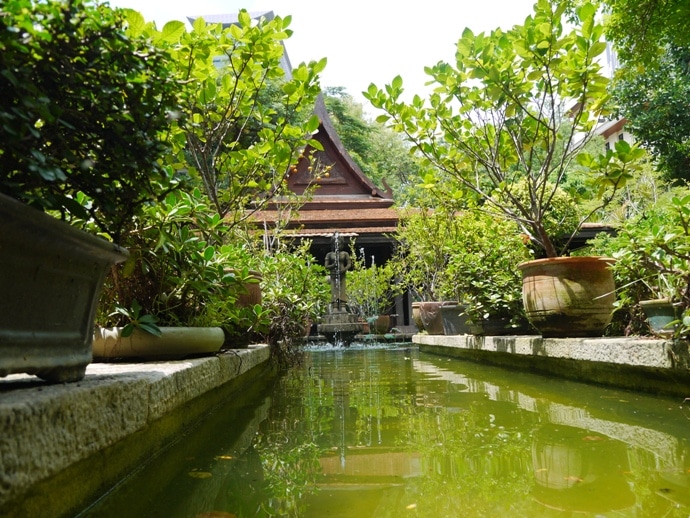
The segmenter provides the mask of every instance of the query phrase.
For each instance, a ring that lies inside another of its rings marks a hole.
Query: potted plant
[[[169,126],[168,114],[176,109],[175,85],[162,54],[142,38],[125,38],[120,12],[84,0],[36,2],[19,0],[4,5],[0,25],[0,134],[3,143],[0,164],[0,239],[3,301],[0,305],[0,376],[15,372],[29,372],[51,381],[73,381],[81,379],[90,360],[95,310],[105,273],[111,265],[126,259],[126,252],[117,245],[129,220],[145,203],[171,187],[166,170],[158,162],[168,145],[158,137]]]
[[[469,320],[470,330],[475,334],[516,334],[526,329],[526,318],[522,302],[522,280],[517,266],[531,258],[531,252],[515,224],[497,215],[468,210],[456,214],[456,221],[459,231],[447,270],[447,278],[453,285],[457,293],[458,300],[462,301],[464,317]]]
[[[299,346],[305,335],[305,329],[315,322],[325,313],[331,298],[331,290],[326,269],[309,254],[310,243],[305,240],[298,248],[289,248],[285,245],[265,255],[261,266],[264,302],[269,320],[264,336],[271,349],[272,358],[281,366],[290,365],[299,354]]]
[[[372,255],[370,265],[366,267],[366,260],[363,247],[358,255],[352,244],[350,254],[352,258],[352,268],[348,272],[348,303],[350,307],[360,318],[368,323],[370,331],[375,334],[385,334],[391,329],[390,314],[396,296],[402,294],[402,286],[397,282],[396,273],[392,263],[377,265]]]
[[[616,236],[602,237],[591,243],[595,250],[610,254],[617,261],[612,267],[618,286],[617,312],[622,315],[628,333],[647,333],[642,321],[641,308],[650,330],[655,334],[666,336],[686,333],[690,325],[686,312],[690,306],[690,209],[690,191],[686,188],[675,188],[662,196],[637,216],[626,219],[620,226]]]
[[[444,334],[441,309],[443,302],[458,300],[454,288],[449,289],[446,280],[448,263],[458,234],[458,230],[453,215],[443,207],[425,207],[417,210],[408,210],[402,213],[397,230],[398,248],[391,264],[397,273],[402,289],[408,290],[414,299],[413,312],[419,311],[419,319],[425,331],[430,334]]]
[[[265,334],[269,320],[260,292],[262,247],[244,246],[244,222],[284,188],[289,168],[318,125],[318,117],[309,118],[309,107],[318,94],[318,74],[326,62],[297,65],[289,78],[282,69],[283,39],[291,19],[278,17],[256,21],[243,9],[238,15],[238,23],[231,27],[209,24],[199,17],[189,32],[182,21],[170,21],[160,30],[135,11],[127,10],[128,36],[150,40],[169,54],[169,66],[177,79],[181,117],[171,116],[169,138],[173,148],[167,159],[186,181],[185,189],[172,193],[134,222],[125,238],[134,255],[128,263],[115,271],[108,289],[111,310],[101,312],[103,325],[120,327],[127,324],[135,300],[141,307],[141,313],[155,319],[160,327],[223,327],[228,346],[243,346]],[[159,354],[167,354],[159,339]]]
[[[125,243],[130,252],[130,259],[120,267],[113,270],[105,285],[102,305],[99,309],[100,338],[94,346],[94,354],[99,357],[165,357],[216,352],[223,346],[226,337],[229,345],[244,346],[253,334],[261,331],[267,323],[267,317],[259,301],[249,304],[237,303],[248,293],[245,287],[255,276],[251,273],[259,264],[258,254],[238,244],[228,243],[227,227],[199,189],[188,192],[180,190],[169,194],[160,203],[148,205],[136,219],[125,238]],[[184,333],[201,339],[187,338],[184,347],[167,345],[167,339]],[[156,325],[140,326],[143,315]],[[207,335],[214,336],[214,341],[205,340]]]
[[[593,155],[586,152],[586,146],[592,141],[598,118],[606,115],[607,80],[597,59],[605,49],[602,26],[595,21],[596,8],[588,2],[568,11],[568,1],[535,3],[533,14],[510,30],[476,34],[466,28],[457,44],[456,63],[440,63],[427,69],[435,87],[427,102],[416,96],[411,102],[402,102],[403,82],[398,76],[384,90],[371,85],[365,95],[374,106],[386,112],[377,119],[403,133],[427,165],[421,185],[450,200],[477,199],[477,203],[516,222],[544,258],[522,266],[525,307],[531,320],[544,336],[600,335],[610,318],[613,300],[609,260],[560,257],[567,251],[570,238],[586,220],[598,213],[612,198],[612,193],[623,185],[643,152],[622,141],[604,154]],[[586,175],[587,193],[599,193],[600,203],[589,210],[561,242],[561,230],[554,234],[547,222],[559,223],[553,214],[554,198],[567,193],[568,182],[578,175]],[[535,295],[529,287],[553,287],[578,286],[574,291]],[[576,266],[566,266],[567,282],[553,276],[550,267],[573,261]],[[606,280],[600,290],[589,287],[587,280]],[[540,307],[540,301],[555,302],[554,306]],[[595,272],[578,275],[592,266]],[[541,283],[547,275],[551,280]]]

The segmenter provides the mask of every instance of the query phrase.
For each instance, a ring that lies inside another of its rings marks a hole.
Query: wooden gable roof
[[[297,194],[302,194],[311,186],[315,186],[312,196],[299,210],[298,214],[287,227],[293,230],[295,236],[304,237],[330,236],[336,231],[354,236],[379,238],[396,231],[399,215],[393,207],[394,202],[392,190],[379,188],[367,177],[345,149],[329,116],[323,99],[320,95],[313,110],[321,122],[313,138],[322,145],[323,151],[307,146],[288,178],[288,189]],[[266,209],[255,214],[255,221],[275,222],[281,214],[278,206],[286,200],[277,197]]]
[[[327,111],[323,97],[319,96],[315,104],[314,113],[318,116],[320,123],[318,130],[313,137],[322,145],[323,150],[317,150],[308,145],[289,178],[288,183],[290,190],[298,194],[302,194],[308,186],[315,184],[319,187],[314,194],[314,202],[318,204],[320,199],[331,196],[360,196],[382,201],[382,205],[389,206],[393,204],[393,194],[390,189],[384,190],[377,187],[363,172],[346,150],[340,139]]]

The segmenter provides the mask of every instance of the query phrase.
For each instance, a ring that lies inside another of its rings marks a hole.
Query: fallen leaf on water
[[[196,515],[195,518],[237,518],[237,514],[221,511],[207,511],[209,512],[204,512]]]
[[[223,455],[219,456],[216,456],[215,459],[220,460],[230,460],[234,459],[234,457],[229,455]]]
[[[209,472],[197,471],[190,471],[187,475],[193,478],[197,478],[201,479],[210,478],[213,474]]]

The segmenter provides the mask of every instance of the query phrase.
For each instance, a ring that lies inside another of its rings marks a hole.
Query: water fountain
[[[342,246],[342,237],[336,232],[333,236],[333,250],[326,255],[325,266],[329,273],[331,289],[331,300],[321,322],[317,327],[318,333],[326,337],[329,342],[335,345],[349,345],[357,334],[362,332],[363,324],[357,321],[357,317],[350,309],[347,302],[346,273],[352,266],[350,255]]]

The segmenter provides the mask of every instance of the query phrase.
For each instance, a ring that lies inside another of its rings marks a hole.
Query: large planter
[[[673,336],[676,326],[671,323],[680,319],[678,312],[677,307],[667,298],[662,299],[646,300],[639,302],[647,318],[650,329],[654,334],[664,337],[669,337]]]
[[[470,329],[467,320],[467,315],[464,313],[466,308],[464,305],[454,302],[447,301],[442,303],[441,307],[442,323],[445,336],[446,335],[453,335],[470,334]]]
[[[98,358],[128,358],[157,359],[173,359],[196,355],[212,354],[219,351],[225,340],[224,331],[218,327],[161,327],[162,335],[156,336],[136,328],[129,337],[122,337],[122,328],[99,328],[95,329],[93,344],[93,357]]]
[[[532,325],[545,337],[578,337],[601,336],[611,320],[615,298],[615,283],[609,266],[615,259],[601,257],[561,257],[535,260],[518,265],[523,274],[523,301],[527,316]]]
[[[420,316],[424,330],[431,335],[443,335],[444,333],[441,309],[442,302],[420,302],[419,304]]]
[[[33,374],[52,382],[69,382],[81,380],[92,357],[91,351],[95,313],[105,276],[112,265],[127,259],[127,251],[107,241],[82,231],[4,195],[0,195],[0,377],[16,372]]]

